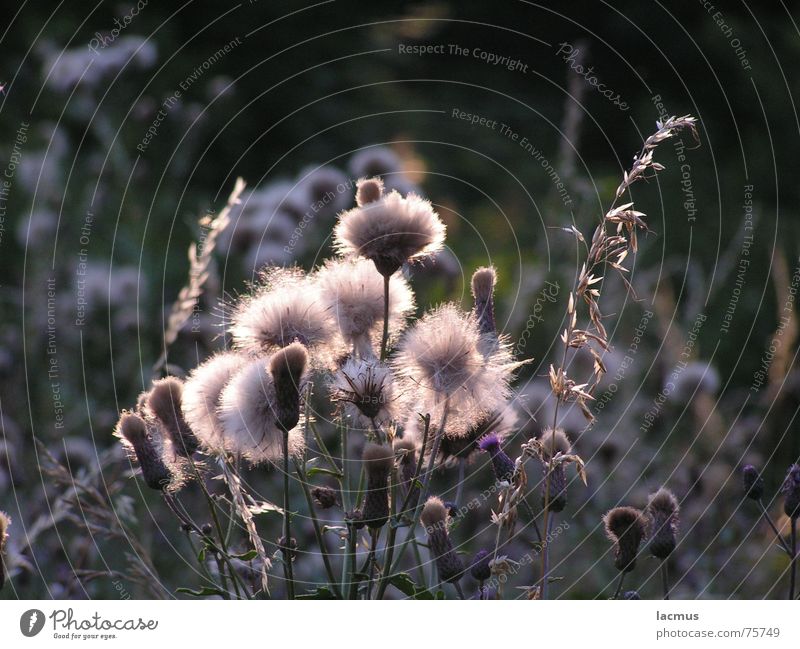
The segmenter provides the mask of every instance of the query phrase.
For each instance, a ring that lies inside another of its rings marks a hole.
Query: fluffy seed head
[[[608,512],[603,519],[607,536],[615,545],[615,567],[620,571],[628,572],[634,569],[639,546],[646,534],[646,520],[641,511],[631,507],[616,507]]]
[[[438,498],[432,497],[426,503],[420,516],[427,533],[430,551],[436,563],[440,578],[447,582],[457,582],[464,572],[464,566],[462,560],[453,549],[447,530],[447,506]]]
[[[465,314],[454,304],[446,304],[426,314],[403,336],[394,359],[396,374],[403,380],[405,391],[419,398],[421,411],[431,413],[434,418],[445,400],[449,400],[448,434],[464,435],[485,416],[503,408],[509,395],[509,382],[517,365],[510,363],[503,352],[485,357],[478,348],[482,338],[473,316]]]
[[[376,202],[382,198],[384,191],[384,187],[383,180],[379,177],[362,178],[357,181],[356,203],[360,208],[370,203]]]
[[[414,194],[403,197],[395,190],[378,200],[342,213],[334,231],[336,249],[343,255],[359,255],[373,261],[379,273],[384,276],[392,276],[405,262],[411,262],[430,256],[443,247],[445,227],[429,202]]]
[[[374,264],[367,259],[356,257],[330,260],[317,272],[316,277],[322,302],[330,314],[347,346],[354,348],[361,358],[375,357],[374,347],[379,344],[382,333],[384,310],[384,279],[375,269]],[[401,273],[394,273],[389,284],[389,329],[392,336],[397,336],[405,327],[407,318],[414,309],[414,295]]]
[[[661,488],[649,497],[647,512],[651,521],[651,534],[649,544],[649,549],[652,555],[662,560],[667,558],[676,547],[676,539],[679,522],[679,504],[677,499],[671,491],[665,488]]]
[[[171,441],[174,451],[184,457],[189,457],[197,450],[199,443],[192,430],[185,420],[182,411],[183,382],[175,377],[167,377],[155,382],[147,398],[146,406],[150,413],[160,422]]]
[[[784,511],[787,516],[793,520],[797,519],[800,515],[800,465],[792,464],[788,471],[782,487],[782,492],[784,495]]]
[[[442,500],[434,496],[430,496],[426,502],[421,513],[421,520],[425,528],[445,528],[448,513],[447,508]]]
[[[225,453],[223,430],[218,413],[221,393],[230,380],[246,362],[245,358],[233,353],[221,353],[210,358],[193,370],[183,387],[182,407],[184,418],[205,450],[216,455],[221,455]]]
[[[159,443],[150,432],[144,419],[137,414],[125,412],[119,419],[115,433],[125,444],[130,454],[135,456],[141,469],[142,475],[148,487],[157,490],[163,490],[170,489],[173,485],[173,476],[162,456]]]
[[[255,464],[282,457],[283,430],[279,427],[279,419],[290,424],[285,405],[279,405],[275,383],[269,369],[269,359],[256,359],[246,365],[232,377],[223,390],[220,397],[219,419],[223,428],[223,444],[226,451],[242,457]],[[298,455],[303,449],[303,432],[295,428],[289,431],[289,454]]]
[[[549,460],[553,457],[560,453],[564,455],[570,454],[572,450],[571,444],[568,437],[562,428],[553,429],[547,428],[542,434],[540,440],[545,460]]]
[[[745,465],[742,470],[742,477],[745,497],[758,501],[763,497],[764,489],[764,482],[758,470],[752,465]]]
[[[237,349],[250,354],[264,354],[298,341],[313,351],[320,351],[334,342],[336,330],[331,315],[323,303],[316,283],[298,269],[273,269],[265,272],[263,284],[252,296],[243,299],[231,317],[231,332],[234,345]]]
[[[374,419],[378,423],[384,423],[391,420],[396,416],[399,403],[395,390],[394,380],[390,368],[375,360],[358,360],[350,358],[342,368],[333,375],[332,392],[333,399],[346,404],[352,416],[361,416],[370,421]]]
[[[278,351],[270,358],[269,369],[275,388],[275,407],[276,422],[279,428],[284,431],[289,431],[297,425],[300,415],[300,394],[305,382],[305,373],[308,362],[308,354],[304,346],[297,341]]]

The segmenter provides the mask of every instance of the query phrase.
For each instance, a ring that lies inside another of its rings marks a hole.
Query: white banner
[[[279,640],[310,647],[313,642],[360,645],[373,640],[383,649],[442,641],[451,645],[461,640],[465,647],[511,645],[518,641],[531,645],[573,646],[587,641],[604,646],[630,647],[685,646],[696,641],[698,646],[734,646],[797,647],[799,603],[775,601],[686,601],[488,602],[470,601],[414,602],[301,602],[271,601],[228,602],[198,601],[10,601],[0,602],[0,636],[4,648],[103,644],[108,646],[146,648],[199,641],[205,646],[257,641],[259,645],[274,646]]]

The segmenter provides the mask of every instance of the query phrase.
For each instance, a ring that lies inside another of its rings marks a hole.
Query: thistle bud
[[[634,590],[624,591],[622,598],[624,600],[642,600],[638,592]]]
[[[547,493],[547,480],[542,482],[542,500],[543,506],[546,498],[549,502],[549,511],[558,512],[563,511],[567,503],[567,480],[565,467],[563,463],[557,463],[550,468],[549,493]],[[569,455],[572,451],[571,443],[565,432],[561,428],[545,430],[540,439],[543,455],[544,465],[543,469],[546,478],[550,462],[558,455]]]
[[[135,455],[141,468],[142,475],[148,487],[157,490],[165,490],[172,481],[172,475],[160,454],[153,436],[149,433],[145,421],[138,415],[131,413],[123,413],[117,425],[116,434],[126,442]]]
[[[426,503],[421,514],[421,520],[425,528],[428,538],[429,549],[436,563],[440,579],[445,582],[454,583],[460,579],[464,571],[463,562],[453,548],[447,531],[447,509],[441,500],[436,497],[430,497]]]
[[[275,353],[269,361],[269,370],[275,386],[275,416],[278,427],[286,433],[297,426],[300,414],[300,395],[304,382],[304,376],[308,361],[308,354],[305,347],[296,341]]]
[[[378,201],[382,198],[384,190],[384,185],[383,180],[379,177],[373,177],[371,178],[362,178],[357,181],[356,202],[359,207],[363,207],[364,205]]]
[[[193,432],[184,419],[182,412],[183,383],[177,377],[167,377],[154,383],[151,391],[146,396],[146,409],[159,422],[169,438],[176,453],[185,457],[189,457],[198,449],[199,443]]]
[[[635,568],[637,555],[640,545],[646,534],[646,520],[640,510],[630,507],[616,507],[608,512],[603,519],[607,536],[615,545],[615,566],[619,571],[630,572]]]
[[[337,504],[337,491],[329,487],[316,487],[311,490],[312,497],[316,506],[322,509],[329,509],[333,507]]]
[[[488,580],[491,576],[491,568],[490,563],[492,555],[486,549],[481,549],[476,554],[470,567],[470,575],[477,581],[482,582]]]
[[[479,325],[479,329],[482,334],[496,334],[496,326],[494,308],[494,292],[496,281],[496,270],[492,267],[481,267],[473,274],[471,282],[472,292],[474,300],[474,312]]]
[[[363,512],[359,509],[355,509],[345,513],[344,518],[345,522],[348,526],[352,526],[355,530],[359,530],[363,529],[365,525]]]
[[[651,521],[651,534],[649,544],[650,554],[664,561],[675,550],[679,520],[679,504],[673,493],[666,488],[662,488],[650,496],[647,508],[647,512]]]
[[[407,507],[411,510],[415,509],[419,496],[419,489],[414,482],[414,477],[418,459],[416,445],[413,439],[407,436],[403,438],[396,438],[393,443],[393,447],[396,453],[400,453],[398,466],[401,488],[404,500],[407,498]],[[411,492],[409,496],[409,489]]]
[[[364,450],[363,458],[367,481],[363,511],[364,521],[370,529],[378,529],[386,523],[389,517],[389,477],[394,465],[394,454],[391,448],[374,444],[367,444]]]
[[[8,536],[8,529],[11,523],[11,520],[5,512],[0,511],[0,589],[2,589],[6,580],[5,557],[5,547]]]
[[[784,511],[787,516],[794,521],[800,516],[800,465],[792,464],[789,469],[781,490],[784,495]]]
[[[745,465],[742,470],[742,475],[745,497],[757,501],[762,499],[764,491],[764,482],[757,469],[752,465]]]
[[[495,476],[498,481],[511,481],[515,470],[515,464],[507,454],[501,449],[499,437],[494,433],[489,433],[479,440],[478,445],[480,449],[490,454],[493,469]]]

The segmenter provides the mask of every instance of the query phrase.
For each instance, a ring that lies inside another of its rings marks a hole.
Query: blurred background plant
[[[93,10],[21,8],[5,32],[0,117],[6,144],[0,193],[0,300],[0,506],[11,518],[4,554],[5,597],[175,596],[185,568],[173,560],[185,536],[161,503],[128,477],[122,452],[110,437],[119,413],[166,370],[180,377],[226,343],[220,301],[237,297],[265,263],[298,264],[307,271],[329,256],[335,214],[353,204],[355,178],[376,174],[403,193],[416,188],[433,201],[448,230],[447,248],[411,273],[418,310],[448,299],[470,306],[469,279],[475,267],[497,267],[497,327],[510,336],[517,357],[535,359],[519,371],[520,423],[504,443],[512,459],[554,419],[547,368],[559,359],[566,302],[582,252],[570,226],[588,234],[609,205],[622,173],[658,118],[691,112],[701,120],[701,147],[688,138],[662,146],[658,181],[636,185],[636,202],[647,206],[648,222],[630,278],[637,300],[615,279],[603,283],[611,347],[591,411],[598,419],[590,428],[576,407],[562,407],[557,418],[586,466],[588,488],[572,489],[563,518],[570,527],[549,558],[557,598],[611,596],[616,575],[600,517],[618,504],[645,508],[649,495],[665,484],[680,501],[682,528],[670,565],[671,597],[782,597],[789,563],[773,545],[774,534],[743,494],[738,471],[745,462],[759,466],[766,484],[763,502],[783,534],[792,526],[777,494],[800,448],[793,421],[800,403],[795,302],[799,255],[793,178],[797,80],[782,67],[796,55],[798,30],[785,7],[727,7],[717,16],[699,6],[665,7],[648,1],[623,7],[579,1],[557,9],[520,2],[464,7],[452,2],[394,2],[366,5],[339,0],[327,3],[255,2],[228,8],[200,2],[180,7],[102,3]],[[170,312],[189,271],[186,252],[193,240],[202,256],[210,221],[221,211],[238,175],[249,184],[227,227],[207,255],[201,298],[160,364]],[[478,466],[458,506],[495,484],[488,455],[444,447],[436,494],[455,486],[461,457]],[[485,507],[458,518],[450,539],[466,558],[495,542]],[[644,557],[627,585],[646,597],[661,597],[660,561]],[[532,571],[507,564],[504,596],[528,594]],[[254,493],[276,494],[277,473],[261,470],[245,476]],[[280,516],[267,510],[256,517],[264,540],[279,537]],[[532,546],[523,540],[502,550],[510,561],[524,562]],[[593,359],[578,354],[572,362],[574,374],[590,376]],[[314,584],[322,568],[310,561],[299,578]],[[126,552],[108,552],[127,537]]]

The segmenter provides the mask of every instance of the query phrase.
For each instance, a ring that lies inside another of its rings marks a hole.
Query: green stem
[[[383,330],[380,357],[381,362],[385,361],[387,355],[387,351],[389,331],[389,291],[390,275],[384,275],[384,307]]]
[[[289,454],[288,431],[284,430],[282,438],[283,446],[283,499],[284,521],[284,535],[282,551],[284,562],[284,573],[287,584],[287,595],[289,599],[294,599],[294,589],[291,541],[290,505],[289,486]]]
[[[307,478],[304,470],[299,462],[295,460],[295,467],[307,504],[314,529],[316,540],[320,550],[325,570],[332,588],[337,597],[341,597],[341,593],[333,573],[328,551],[313,504],[313,500],[307,482]]]
[[[663,590],[664,596],[664,600],[670,600],[669,595],[670,589],[669,585],[667,560],[661,560],[661,573]]]
[[[797,517],[791,517],[791,560],[790,577],[789,600],[794,600],[796,582],[797,550]]]
[[[357,531],[354,525],[347,523],[348,533],[346,559],[347,599],[352,600],[356,599],[357,587],[357,583],[354,576],[356,569],[356,563]]]
[[[618,580],[616,590],[612,599],[617,600],[622,590],[623,581],[626,573],[625,571],[622,571]]]
[[[758,502],[762,515],[773,531],[779,544],[789,557],[794,556],[791,550],[775,525],[761,499],[756,502]]]

